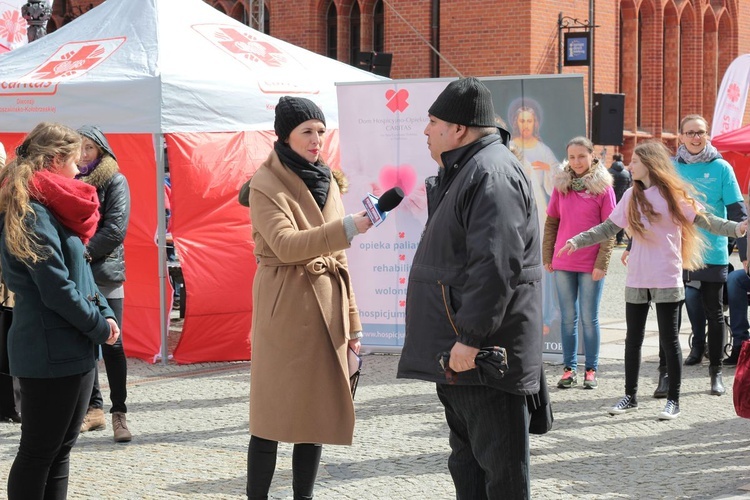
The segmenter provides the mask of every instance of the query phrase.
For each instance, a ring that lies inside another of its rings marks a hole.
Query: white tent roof
[[[273,129],[273,109],[280,95],[296,95],[310,98],[321,107],[331,128],[339,127],[335,83],[379,80],[377,76],[260,33],[221,13],[201,0],[108,0],[67,25],[37,41],[0,56],[0,132],[28,132],[40,121],[56,121],[75,127],[85,123],[94,124],[111,133],[212,132]]]

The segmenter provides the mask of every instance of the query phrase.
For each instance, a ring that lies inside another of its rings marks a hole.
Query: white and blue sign
[[[569,32],[564,34],[564,66],[582,66],[589,65],[590,59],[590,34],[587,32]]]

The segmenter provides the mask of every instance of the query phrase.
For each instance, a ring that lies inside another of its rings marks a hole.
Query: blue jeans
[[[598,370],[598,363],[600,344],[600,330],[598,314],[603,288],[604,280],[594,281],[591,273],[573,272],[556,270],[554,274],[561,317],[561,335],[564,365],[574,370],[577,369],[578,329],[579,322],[583,333],[585,356],[585,368]]]
[[[748,292],[750,292],[750,279],[744,269],[739,269],[729,273],[727,280],[728,302],[729,310],[730,324],[733,339],[732,343],[735,348],[740,346],[744,340],[750,339],[750,325],[748,321]]]
[[[556,294],[556,287],[554,277],[551,273],[544,272],[542,280],[543,300],[542,299],[543,322],[546,327],[551,327],[556,320],[559,319],[559,314],[558,310],[559,306]]]

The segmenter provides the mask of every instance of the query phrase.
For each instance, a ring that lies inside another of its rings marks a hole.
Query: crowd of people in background
[[[667,398],[659,420],[678,418],[683,361],[679,335],[683,303],[691,321],[692,343],[686,366],[709,359],[710,394],[723,395],[722,365],[736,365],[742,342],[750,338],[748,316],[747,209],[732,169],[710,143],[707,120],[697,115],[685,116],[680,125],[680,144],[674,155],[659,141],[638,143],[626,167],[619,152],[608,170],[587,137],[570,138],[561,165],[539,137],[540,112],[532,105],[517,105],[512,120],[514,139],[498,120],[489,89],[474,77],[451,82],[428,109],[427,144],[439,174],[427,179],[428,218],[411,266],[406,302],[406,336],[396,376],[434,382],[450,432],[448,467],[459,498],[530,498],[529,399],[547,392],[542,361],[542,336],[549,319],[543,312],[542,280],[550,280],[559,303],[563,371],[556,387],[567,390],[579,385],[579,330],[584,353],[583,389],[597,389],[600,342],[599,308],[613,247],[624,247],[622,261],[627,267],[624,395],[607,411],[614,416],[637,410],[641,351],[649,309],[656,309],[660,350],[659,385],[653,397]],[[124,243],[130,211],[129,184],[104,133],[93,125],[74,130],[60,124],[41,123],[26,136],[7,165],[0,143],[0,253],[2,306],[15,305],[7,339],[8,373],[0,374],[0,420],[22,423],[20,444],[8,478],[8,498],[66,498],[71,450],[80,433],[107,428],[97,360],[102,357],[109,384],[114,441],[129,442],[132,438],[127,419],[127,362],[122,343],[125,268]],[[275,470],[278,442],[293,443],[292,484],[295,498],[312,499],[323,444],[350,445],[354,434],[355,414],[348,365],[361,346],[362,329],[344,250],[373,224],[365,211],[346,215],[341,198],[347,187],[343,174],[333,172],[321,155],[327,120],[318,106],[309,99],[283,96],[275,108],[273,151],[240,192],[240,203],[249,207],[257,268],[253,286],[252,361],[246,491],[249,498],[267,498]],[[729,238],[737,240],[743,269],[729,270]],[[731,350],[724,359],[724,304],[729,306]],[[491,377],[483,367],[489,358],[500,367],[502,377]],[[540,232],[537,196],[544,196],[544,232]]]
[[[669,383],[666,406],[659,415],[659,419],[670,420],[680,416],[679,395],[681,379],[681,349],[679,339],[679,317],[684,294],[682,269],[693,270],[704,267],[703,247],[704,241],[698,229],[716,234],[739,237],[745,235],[747,221],[739,224],[712,215],[694,198],[688,185],[677,173],[665,146],[658,142],[648,142],[636,146],[630,166],[634,182],[632,189],[628,190],[606,221],[569,239],[557,254],[569,254],[578,249],[611,239],[623,228],[628,228],[634,241],[629,257],[625,293],[627,327],[625,345],[625,396],[609,410],[610,414],[617,415],[638,409],[637,394],[641,351],[649,308],[653,302],[656,309],[660,348],[665,356]]]

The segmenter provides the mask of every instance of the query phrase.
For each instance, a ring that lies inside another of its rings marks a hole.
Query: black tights
[[[276,464],[278,442],[264,439],[252,435],[248,447],[247,472],[248,477],[247,484],[247,495],[250,500],[259,499],[267,499]],[[293,484],[294,500],[304,500],[313,498],[313,491],[322,452],[322,446],[318,444],[294,444],[292,460]]]
[[[659,334],[659,343],[666,356],[666,363],[668,378],[668,399],[678,401],[680,392],[682,357],[679,340],[678,318],[680,310],[680,301],[671,303],[659,303],[655,304]],[[638,381],[641,358],[641,349],[645,334],[645,326],[650,305],[626,303],[626,318],[627,328],[625,346],[625,393],[629,395],[635,395],[638,387]]]
[[[67,496],[69,476],[70,450],[76,442],[85,413],[93,382],[94,372],[93,367],[89,372],[60,378],[19,378],[21,393],[21,413],[23,418],[19,448],[8,476],[7,491],[9,500],[64,500]]]

